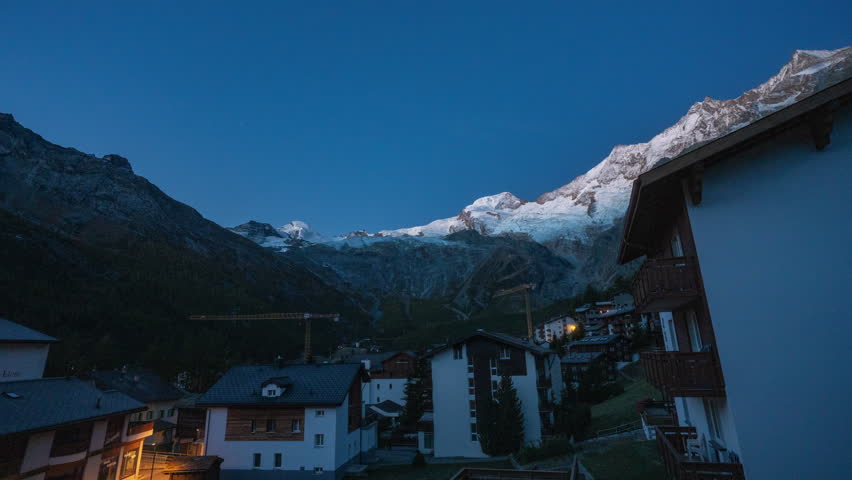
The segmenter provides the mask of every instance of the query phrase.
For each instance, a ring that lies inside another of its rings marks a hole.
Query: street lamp
[[[153,480],[153,475],[155,463],[157,452],[157,443],[155,442],[153,443],[154,451],[152,458],[150,480]]]

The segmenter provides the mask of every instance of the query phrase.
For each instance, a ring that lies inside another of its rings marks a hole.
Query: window
[[[453,359],[459,360],[458,359],[463,359],[463,346],[461,345],[457,345],[453,347]]]
[[[715,401],[705,398],[703,400],[705,413],[708,425],[711,435],[711,437],[717,440],[723,440],[718,410]]]
[[[293,433],[297,433],[301,432],[301,419],[293,419],[291,423],[291,430]]]
[[[469,357],[468,360],[467,365],[467,369],[468,373],[472,374],[474,372],[474,368],[473,361],[471,357]]]
[[[376,389],[379,390],[380,390],[380,388],[381,384],[377,383],[376,385]]]
[[[314,467],[314,473],[318,475],[322,474],[324,470],[323,467]]]
[[[271,389],[267,389],[267,396],[272,397],[276,396],[276,390],[273,388],[269,388]]]
[[[148,410],[146,413],[146,420],[150,420],[153,419],[153,412],[152,410]]]
[[[424,435],[424,448],[427,449],[433,449],[434,447],[434,440],[433,436],[434,434],[430,432],[425,432]]]
[[[282,454],[280,453],[275,453],[274,456],[274,467],[279,469],[282,465]]]
[[[381,402],[380,397],[377,396],[376,399],[377,403],[380,403]]]
[[[250,431],[251,433],[255,433],[256,431],[256,422],[255,420],[251,420],[250,423]]]
[[[470,423],[471,441],[478,441],[477,431],[477,427],[476,423]]]
[[[689,310],[687,313],[687,320],[688,334],[691,348],[693,352],[699,352],[703,349],[703,344],[696,316],[694,310]]]
[[[173,417],[175,414],[175,408],[172,408],[168,410],[168,417]]]
[[[316,410],[315,412],[315,416],[318,417],[322,417],[325,415],[325,411],[323,410]]]
[[[137,465],[138,459],[138,449],[134,449],[136,450],[131,450],[124,453],[123,458],[121,473],[122,478],[136,474]]]
[[[496,398],[497,394],[497,392],[499,389],[499,384],[497,380],[492,380],[491,383],[491,390],[492,398]]]
[[[164,418],[165,416],[165,410],[160,410],[159,413],[159,418]]]
[[[260,468],[261,466],[261,454],[259,453],[254,453],[253,456],[253,467],[256,468]]]
[[[468,379],[469,395],[475,395],[475,386],[473,377]]]
[[[504,346],[500,348],[500,359],[503,360],[507,360],[511,358],[511,352],[509,348]]]
[[[489,361],[490,374],[493,376],[498,376],[498,368],[496,359],[490,358]]]
[[[389,384],[388,387],[388,389],[392,389],[393,385],[394,384]]]
[[[276,420],[274,419],[267,419],[266,424],[266,431],[269,432],[276,432]]]
[[[672,257],[683,257],[684,255],[681,240],[678,229],[676,227],[671,238],[671,243]]]
[[[324,445],[324,434],[315,434],[314,445],[316,447],[323,447]]]

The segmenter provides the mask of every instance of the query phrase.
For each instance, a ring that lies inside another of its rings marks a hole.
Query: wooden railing
[[[745,480],[743,466],[738,463],[708,462],[699,459],[695,460],[686,456],[686,441],[698,439],[695,427],[658,427],[656,427],[656,436],[658,444],[669,478],[673,480]]]
[[[147,431],[153,431],[153,422],[131,422],[128,424],[127,435],[137,435],[143,433]]]
[[[676,257],[672,258],[652,259],[646,260],[637,273],[633,284],[634,298],[635,304],[639,310],[648,312],[671,311],[676,309],[697,298],[700,294],[697,270],[697,260],[693,257]]]
[[[716,397],[725,396],[725,387],[721,367],[715,352],[695,352],[659,351],[641,353],[641,361],[648,380],[672,397]]]

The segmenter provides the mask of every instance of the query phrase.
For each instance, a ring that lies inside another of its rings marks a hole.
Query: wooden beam
[[[834,109],[832,103],[813,112],[809,117],[808,121],[812,138],[817,151],[821,151],[830,144],[830,139],[833,126]]]
[[[702,200],[703,184],[704,166],[704,162],[697,162],[691,166],[687,182],[690,197],[693,205],[699,205]]]

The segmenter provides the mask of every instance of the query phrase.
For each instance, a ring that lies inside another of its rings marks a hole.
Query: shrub
[[[414,457],[412,463],[413,466],[419,466],[417,467],[425,466],[426,464],[425,458],[423,454],[422,453],[418,451]]]

